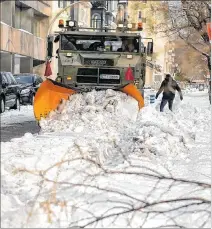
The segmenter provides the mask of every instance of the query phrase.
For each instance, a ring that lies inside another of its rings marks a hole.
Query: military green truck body
[[[101,89],[116,89],[133,82],[126,79],[126,73],[130,66],[134,77],[133,83],[137,86],[138,89],[142,89],[145,83],[146,63],[146,57],[147,55],[142,43],[142,39],[139,33],[128,33],[106,32],[76,31],[66,31],[57,33],[57,41],[59,41],[59,49],[57,50],[58,72],[56,81],[66,85],[84,90]],[[134,45],[134,50],[125,52],[121,50],[124,41],[131,41]]]

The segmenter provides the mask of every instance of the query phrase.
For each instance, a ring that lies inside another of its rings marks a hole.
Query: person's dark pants
[[[163,112],[164,110],[165,105],[168,103],[169,110],[173,111],[172,110],[173,103],[175,96],[172,92],[171,94],[166,95],[168,94],[163,95],[163,96],[160,106],[160,112]]]

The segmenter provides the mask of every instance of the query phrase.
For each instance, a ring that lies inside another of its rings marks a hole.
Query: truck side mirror
[[[47,55],[48,57],[52,57],[53,51],[53,37],[48,37],[47,40]]]
[[[148,42],[147,49],[147,55],[149,55],[153,54],[153,42]]]

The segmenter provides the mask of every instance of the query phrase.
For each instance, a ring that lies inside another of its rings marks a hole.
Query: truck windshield
[[[104,36],[98,36],[78,35],[61,35],[61,50],[83,51],[92,51],[113,52],[123,52],[138,53],[139,51],[139,41],[140,43],[139,37],[135,37],[131,36],[130,37]]]

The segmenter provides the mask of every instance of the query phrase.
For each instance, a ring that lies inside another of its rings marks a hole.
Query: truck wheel
[[[4,98],[0,97],[0,113],[4,113],[5,111],[5,102]]]

